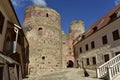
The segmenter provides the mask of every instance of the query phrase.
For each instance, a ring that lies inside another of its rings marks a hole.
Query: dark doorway
[[[0,67],[0,80],[3,80],[3,67]]]
[[[69,60],[67,63],[67,68],[73,68],[73,64],[74,65],[73,61]]]

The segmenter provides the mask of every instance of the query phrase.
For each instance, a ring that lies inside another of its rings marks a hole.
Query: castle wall
[[[62,56],[63,68],[67,68],[67,57],[69,50],[68,46],[69,44],[68,40],[69,42],[69,34],[67,34],[63,32],[62,33],[62,51],[63,55]]]

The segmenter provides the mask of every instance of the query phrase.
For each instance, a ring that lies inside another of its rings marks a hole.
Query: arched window
[[[69,60],[67,63],[67,68],[73,68],[74,64],[73,61]]]
[[[41,26],[39,29],[38,27],[38,35],[42,35],[43,28],[42,30]]]

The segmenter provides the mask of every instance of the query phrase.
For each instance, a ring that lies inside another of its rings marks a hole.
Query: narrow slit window
[[[49,17],[48,13],[46,13],[46,17]]]

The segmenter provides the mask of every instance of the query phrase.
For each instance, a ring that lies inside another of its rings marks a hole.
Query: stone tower
[[[80,35],[83,33],[84,33],[85,29],[84,31],[84,22],[80,20],[75,20],[71,22],[70,27],[70,31],[69,40],[69,44],[68,49],[69,47],[69,52],[67,56],[67,62],[70,63],[68,62],[73,62],[73,66],[74,64],[74,59],[73,48],[73,44],[72,44],[75,39]],[[70,64],[70,66],[71,66],[71,65]]]
[[[23,28],[29,43],[30,47],[30,56],[29,54],[30,62],[30,74],[38,74],[42,73],[42,74],[50,72],[52,72],[57,69],[62,67],[62,46],[61,44],[62,40],[61,35],[62,37],[60,21],[61,23],[60,15],[54,10],[46,7],[35,5],[31,6],[26,9],[24,20]]]
[[[79,36],[81,34],[85,32],[84,27],[84,22],[80,20],[75,20],[71,22],[70,27],[70,38],[74,39],[73,40]]]

